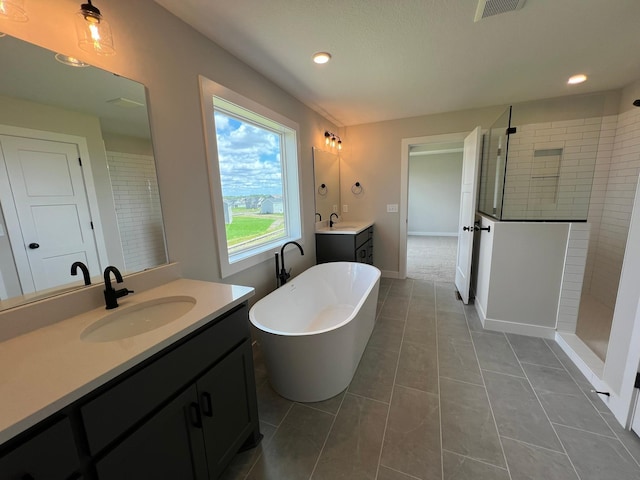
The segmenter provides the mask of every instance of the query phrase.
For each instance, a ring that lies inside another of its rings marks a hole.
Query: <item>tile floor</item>
[[[554,342],[531,337],[483,331],[474,309],[456,300],[453,284],[421,280],[381,280],[377,324],[349,389],[334,398],[315,404],[294,403],[279,396],[269,387],[266,371],[257,350],[256,375],[260,417],[264,441],[256,449],[238,454],[224,475],[225,480],[236,479],[303,480],[346,479],[409,480],[413,479],[482,480],[525,479],[636,480],[640,478],[640,439],[620,428],[603,403],[590,390],[590,385]]]

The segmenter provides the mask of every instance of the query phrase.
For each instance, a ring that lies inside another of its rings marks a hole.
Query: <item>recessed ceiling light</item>
[[[331,54],[327,52],[319,52],[313,55],[313,61],[318,64],[324,64],[328,62],[331,58]]]
[[[583,74],[578,74],[569,78],[567,83],[571,85],[579,84],[584,82],[587,80],[587,76]]]

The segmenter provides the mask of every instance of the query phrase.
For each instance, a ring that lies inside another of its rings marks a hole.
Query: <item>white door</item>
[[[464,144],[462,178],[458,241],[456,262],[455,285],[464,303],[468,304],[469,298],[472,258],[474,225],[477,199],[481,146],[481,128],[477,127],[465,138]]]
[[[97,274],[100,270],[83,176],[79,160],[78,146],[70,143],[4,135],[0,135],[0,144],[6,167],[7,177],[11,192],[4,192],[1,199],[4,204],[13,203],[18,224],[8,228],[19,277],[24,293],[29,293],[70,283],[78,280],[70,275],[70,265],[76,261],[81,261],[87,265],[92,274]]]

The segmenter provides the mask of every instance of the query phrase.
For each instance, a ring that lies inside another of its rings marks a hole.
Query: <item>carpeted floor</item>
[[[427,280],[441,282],[453,282],[455,279],[455,270],[457,246],[457,236],[417,236],[409,235],[407,246],[407,274],[408,278],[421,280]]]

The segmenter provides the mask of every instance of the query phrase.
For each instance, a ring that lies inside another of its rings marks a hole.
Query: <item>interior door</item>
[[[23,293],[55,287],[77,280],[70,276],[70,265],[77,260],[85,263],[93,274],[97,274],[100,269],[77,144],[5,135],[0,135],[0,142],[11,192],[3,192],[2,204],[13,203],[17,221],[11,227],[7,224]],[[19,257],[26,258],[26,262],[18,261]],[[7,195],[12,196],[7,203]]]
[[[476,127],[464,140],[463,162],[462,175],[458,241],[456,262],[455,285],[464,303],[468,304],[469,300],[474,226],[477,197],[481,147],[481,127]]]

